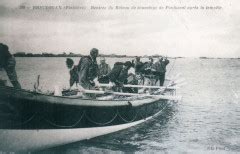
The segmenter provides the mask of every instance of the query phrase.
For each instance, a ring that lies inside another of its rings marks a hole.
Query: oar
[[[123,85],[123,87],[134,88],[143,88],[158,89],[167,89],[165,88],[169,89],[173,89],[173,90],[178,88],[174,86],[164,87],[166,86],[155,86],[141,85],[133,85],[125,84],[127,85]],[[113,87],[113,85],[109,84],[100,84],[97,86],[104,87]]]
[[[177,96],[161,95],[155,95],[145,94],[129,93],[116,92],[108,91],[91,90],[82,89],[81,88],[80,92],[91,94],[112,94],[117,95],[128,96],[132,96],[147,97],[151,97],[161,99],[168,100],[172,100],[176,101],[181,100],[182,96]]]
[[[144,94],[130,93],[112,92],[114,93],[110,93],[116,95],[133,96],[146,97],[151,97],[155,98],[168,100],[172,100],[176,101],[181,100],[182,96],[177,96],[163,95],[158,95]]]

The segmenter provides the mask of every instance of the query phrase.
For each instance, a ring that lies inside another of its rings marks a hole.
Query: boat
[[[39,92],[20,89],[4,86],[0,86],[0,141],[0,151],[34,151],[58,146],[92,138],[111,133],[132,127],[147,121],[158,115],[166,106],[168,99],[164,99],[160,97],[150,97],[147,95],[126,97],[125,99],[111,99],[107,100],[101,99],[92,99],[77,97],[61,96],[57,96],[50,94],[39,93]],[[170,89],[168,92],[173,93]]]

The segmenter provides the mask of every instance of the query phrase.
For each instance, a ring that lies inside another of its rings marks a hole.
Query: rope
[[[30,118],[19,124],[15,124],[12,126],[20,126],[24,125],[28,123],[33,119],[34,119],[37,113],[33,114]]]
[[[59,125],[51,121],[44,118],[45,121],[49,124],[56,127],[63,128],[72,128],[78,125],[79,123],[82,119],[85,113],[85,111],[84,111],[79,120],[77,120],[74,124],[67,126]]]
[[[155,118],[166,108],[168,104],[166,104],[161,110],[154,115],[153,114],[153,118],[152,116],[153,120],[160,120]]]
[[[118,115],[123,121],[127,123],[132,122],[136,119],[139,112],[139,111],[136,113],[133,119],[129,121],[122,117],[118,110],[117,111]]]
[[[118,115],[116,111],[115,117],[114,115],[113,119],[110,120],[110,121],[103,123],[96,122],[92,120],[92,119],[87,116],[87,113],[86,116],[87,120],[88,120],[94,124],[99,125],[107,125],[114,121]]]

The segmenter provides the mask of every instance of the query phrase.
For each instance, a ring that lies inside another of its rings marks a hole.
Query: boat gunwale
[[[156,98],[148,98],[148,97],[140,99],[128,100],[101,100],[95,99],[81,98],[77,98],[62,96],[56,96],[48,94],[40,93],[23,89],[16,89],[12,87],[2,86],[0,86],[0,90],[8,89],[10,91],[14,91],[15,93],[20,92],[24,93],[25,95],[22,97],[20,97],[27,100],[34,101],[44,103],[56,104],[63,105],[72,105],[76,106],[93,107],[101,107],[128,106],[140,106],[148,104],[161,100],[162,99]],[[54,99],[62,99],[78,101],[89,101],[90,102],[88,102],[66,103],[62,103],[65,101],[59,101],[59,102],[47,100],[48,102],[44,102],[45,100],[42,101],[31,98],[27,96],[28,94],[32,95],[35,97],[48,97]],[[90,101],[94,101],[92,102],[91,103]],[[12,95],[13,97],[15,96],[13,95]]]

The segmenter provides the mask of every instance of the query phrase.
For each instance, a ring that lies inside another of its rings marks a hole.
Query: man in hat
[[[105,80],[104,76],[108,74],[109,72],[110,74],[111,69],[109,65],[110,64],[107,64],[105,59],[106,58],[102,57],[101,56],[100,63],[98,66],[98,72],[99,70],[98,74],[98,78],[100,83],[108,83],[109,81],[110,80]]]
[[[97,58],[99,53],[98,49],[94,48],[92,50],[91,48],[90,54],[89,56],[85,56],[80,59],[78,66],[79,84],[85,89],[91,89],[95,86],[95,82],[93,81],[97,76],[98,71],[98,67],[96,59]]]
[[[160,82],[160,86],[163,86],[165,79],[166,67],[169,63],[169,61],[166,57],[164,60],[162,56],[160,56],[158,60],[154,65],[155,71],[156,69],[156,74]]]
[[[4,44],[0,43],[0,68],[3,68],[6,72],[8,76],[9,79],[14,87],[18,89],[21,89],[21,86],[18,81],[17,74],[15,68],[16,63],[15,59],[11,54],[9,51],[8,46]]]

